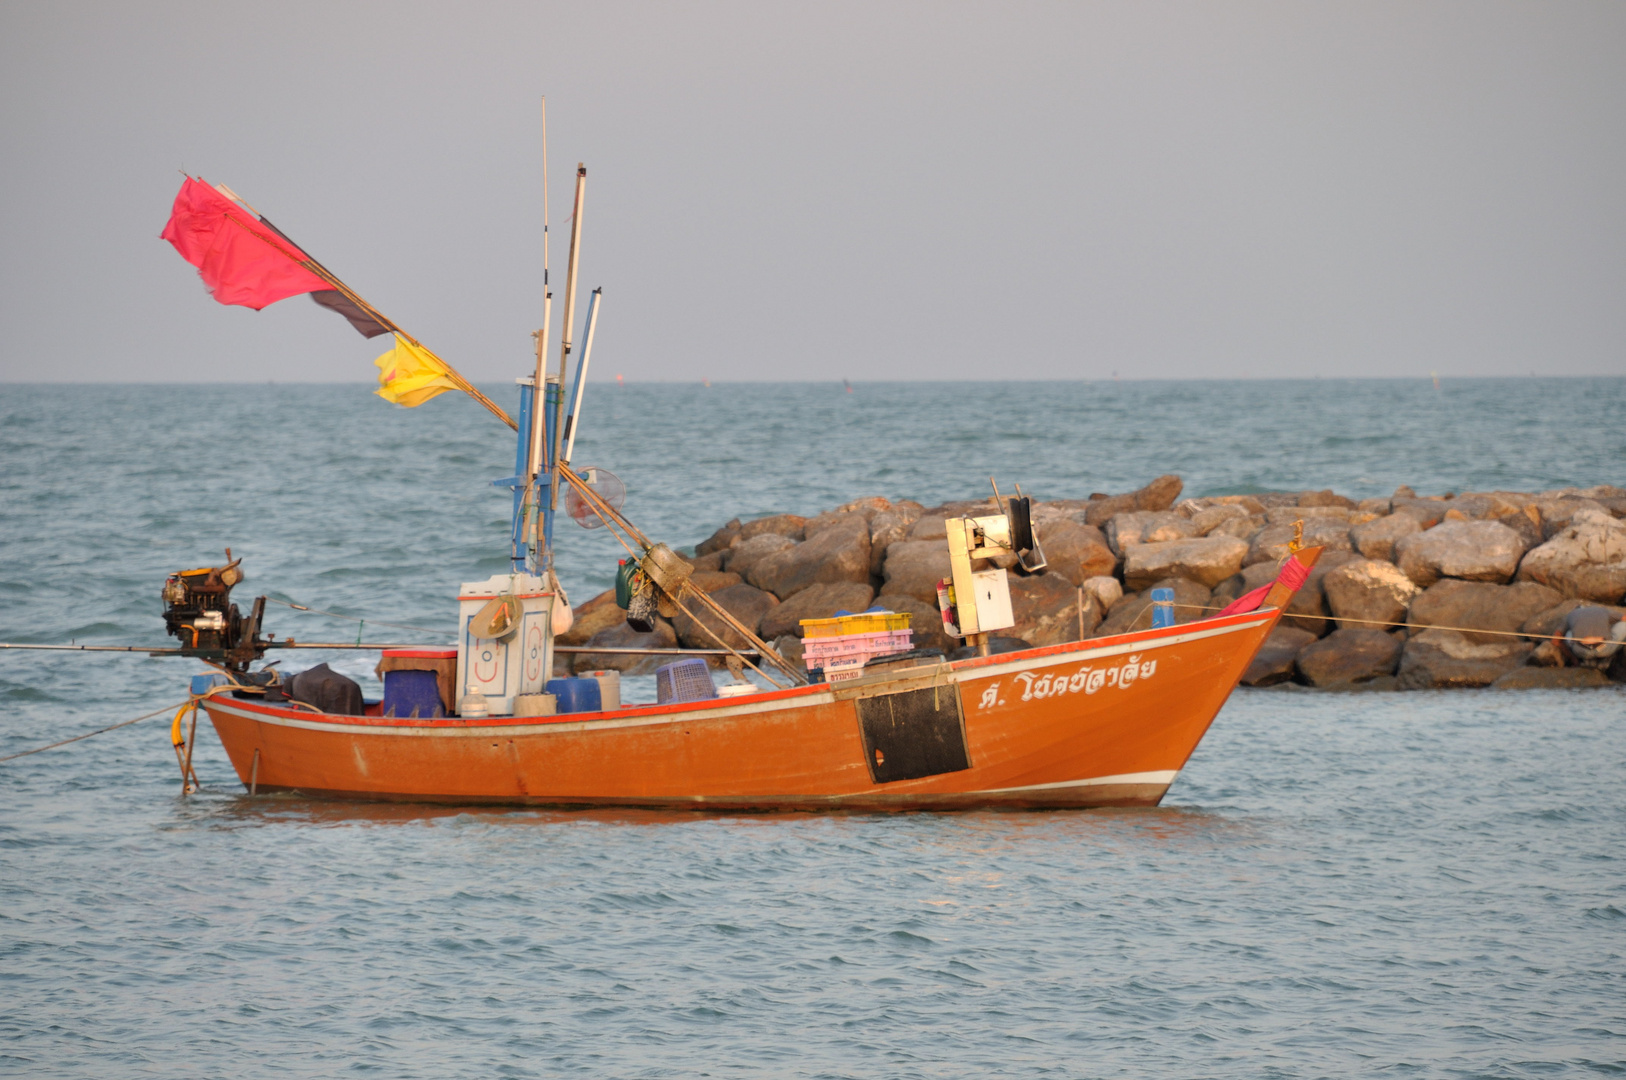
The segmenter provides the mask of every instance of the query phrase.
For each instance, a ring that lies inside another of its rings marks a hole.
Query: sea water
[[[0,766],[0,1074],[55,1077],[282,1076],[1534,1076],[1626,1073],[1626,692],[1348,694],[1242,690],[1233,697],[1158,810],[1033,813],[759,815],[468,810],[246,797],[206,727],[195,762],[205,790],[183,798],[164,716]],[[733,516],[816,512],[869,493],[930,502],[984,495],[990,476],[1042,499],[1121,491],[1174,471],[1192,495],[1329,487],[1349,495],[1626,483],[1626,379],[1337,382],[631,386],[590,389],[576,462],[613,469],[628,485],[626,512],[651,535],[688,546]],[[507,571],[508,494],[489,483],[512,472],[513,438],[477,406],[450,394],[414,411],[388,407],[361,386],[11,386],[0,391],[0,641],[164,644],[158,589],[169,572],[244,557],[240,602],[261,593],[365,623],[271,605],[267,629],[309,641],[449,641],[458,583]],[[180,703],[195,663],[137,655],[0,652],[0,756]],[[560,574],[576,603],[609,586],[620,550],[611,536],[559,525]],[[288,654],[284,667],[329,661],[376,693],[369,654]]]

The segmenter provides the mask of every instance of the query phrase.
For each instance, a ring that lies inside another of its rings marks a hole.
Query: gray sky
[[[607,291],[593,373],[600,378],[740,380],[1378,376],[1626,373],[1626,3],[971,4],[933,3],[702,4],[5,3],[0,8],[0,380],[371,380],[379,347],[301,297],[258,312],[217,305],[159,234],[184,169],[233,187],[369,299],[475,380],[502,380],[525,371],[541,300],[539,96],[549,97],[554,282],[560,292],[574,162],[589,165],[582,285]]]

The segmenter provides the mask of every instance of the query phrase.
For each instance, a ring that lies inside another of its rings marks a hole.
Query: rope
[[[0,763],[42,752],[131,725],[136,723],[168,712],[172,709],[185,706],[187,701],[173,705],[167,705],[159,709],[139,717],[43,746],[1,757]]]
[[[1549,635],[1540,635],[1517,631],[1502,631],[1470,627],[1463,627],[1438,624],[1421,624],[1409,622],[1394,622],[1283,612],[1286,617],[1368,625],[1381,627],[1449,630],[1458,632],[1520,638],[1528,640],[1546,639]],[[1205,611],[1219,611],[1219,607],[1174,603],[1173,607]],[[1550,635],[1555,638],[1563,635]]]
[[[672,597],[672,602],[723,649],[760,674],[776,688],[783,689],[780,683],[723,639],[704,622],[683,606],[679,597]],[[743,629],[738,622],[702,592],[696,590],[686,582],[682,591],[686,595],[697,597],[705,601],[712,610],[721,614],[724,620],[743,632],[753,643],[761,644],[756,637]],[[759,658],[778,657],[776,652],[770,650],[766,653],[758,652]]]
[[[399,624],[344,615],[267,596],[269,602],[281,604],[294,610],[312,613],[361,624],[371,620],[377,626],[396,628],[443,635],[446,631],[405,624]],[[358,634],[358,644],[360,639]]]

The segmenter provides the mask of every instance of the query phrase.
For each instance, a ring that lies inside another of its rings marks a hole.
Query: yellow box
[[[905,630],[910,628],[911,615],[907,613],[866,613],[822,619],[805,619],[799,621],[804,631],[804,637],[815,638]]]

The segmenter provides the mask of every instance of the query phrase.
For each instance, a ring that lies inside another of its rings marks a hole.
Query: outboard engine
[[[230,590],[243,579],[239,559],[232,561],[229,547],[226,551],[228,562],[225,566],[178,571],[168,577],[161,594],[165,604],[164,618],[168,633],[180,639],[182,655],[217,661],[241,671],[264,654],[266,643],[258,637],[265,604],[264,596],[256,598],[249,617],[244,618],[236,605],[230,602]]]

